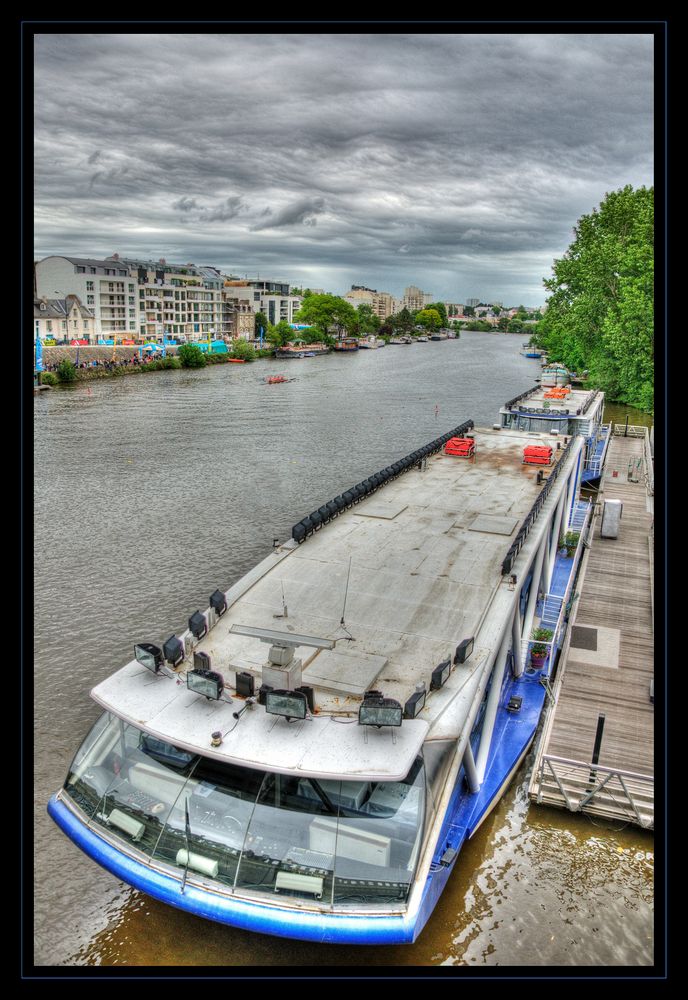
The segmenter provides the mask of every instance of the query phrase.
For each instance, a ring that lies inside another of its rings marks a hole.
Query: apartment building
[[[261,312],[266,316],[270,325],[276,325],[283,320],[289,323],[295,322],[294,317],[300,308],[303,300],[302,296],[291,295],[289,283],[276,282],[259,279],[226,279],[224,285],[224,294],[226,298],[233,298],[239,301],[248,300],[251,304],[254,313]]]
[[[53,255],[36,262],[34,266],[36,296],[47,301],[74,295],[92,313],[95,326],[93,337],[110,337],[114,334],[124,337],[136,337],[138,333],[138,301],[136,295],[136,283],[131,277],[127,265],[114,259],[102,260]]]
[[[97,338],[94,313],[84,306],[76,295],[69,295],[62,299],[34,298],[34,337],[38,336],[43,341],[52,339],[56,341],[85,339],[95,344]]]
[[[374,313],[383,321],[388,317],[394,313],[395,299],[390,293],[380,291],[362,286],[352,285],[350,291],[341,296],[355,308],[362,304],[370,305]]]
[[[409,286],[405,288],[402,300],[402,308],[406,308],[411,312],[416,312],[424,308],[434,300],[432,295],[423,291],[416,286]]]

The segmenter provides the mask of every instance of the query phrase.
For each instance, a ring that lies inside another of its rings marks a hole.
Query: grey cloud
[[[36,37],[35,208],[36,254],[118,252],[212,263],[240,273],[265,273],[343,291],[353,282],[400,292],[411,282],[448,299],[500,293],[499,281],[508,282],[517,301],[543,302],[542,278],[569,243],[576,220],[618,186],[652,184],[652,37],[640,34],[332,35],[208,35],[40,35]]]
[[[325,203],[323,197],[301,199],[301,200],[274,213],[270,212],[270,217],[269,221],[258,223],[250,228],[255,231],[267,228],[277,228],[301,223],[308,226],[316,226],[316,215],[325,211]]]

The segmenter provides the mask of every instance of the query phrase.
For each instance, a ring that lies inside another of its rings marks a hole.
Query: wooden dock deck
[[[576,591],[579,595],[571,613],[571,622],[554,687],[555,705],[551,707],[541,734],[529,791],[533,801],[633,822],[648,828],[653,827],[654,707],[649,695],[654,672],[652,560],[653,550],[652,468],[646,429],[632,428],[638,435],[623,437],[623,425],[611,439],[601,484],[599,509],[593,521]],[[601,509],[604,499],[620,499],[624,506],[617,539],[600,538]],[[599,715],[605,716],[597,765],[592,764]]]

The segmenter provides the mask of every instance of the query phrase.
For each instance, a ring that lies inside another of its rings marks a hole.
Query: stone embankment
[[[111,346],[49,346],[43,348],[43,362],[46,367],[59,364],[65,358],[76,364],[78,349],[78,356],[79,364],[92,361],[108,362],[113,360],[113,351],[115,351],[115,361],[125,362],[129,361],[135,356],[139,356],[139,349],[135,346],[127,346],[117,345],[116,349]],[[166,351],[168,357],[177,354],[177,348],[167,346]],[[161,357],[160,352],[155,352],[154,357]],[[144,359],[148,355],[153,352],[144,352]]]

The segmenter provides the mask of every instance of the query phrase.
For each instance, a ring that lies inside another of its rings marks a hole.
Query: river
[[[35,943],[34,962],[40,966],[347,966],[650,966],[653,961],[653,837],[644,831],[531,805],[526,795],[529,758],[495,810],[465,847],[429,923],[414,945],[370,948],[320,945],[258,935],[209,922],[161,904],[119,882],[80,852],[46,816],[47,799],[63,782],[73,754],[99,712],[88,690],[131,658],[134,641],[160,641],[185,627],[190,614],[207,606],[211,591],[227,588],[270,551],[273,539],[289,537],[292,524],[334,495],[466,419],[491,427],[502,403],[532,385],[541,365],[520,355],[521,336],[463,333],[460,339],[282,362],[270,360],[102,380],[42,393],[34,400],[35,466]],[[264,385],[263,376],[281,372],[296,380],[285,384]]]

